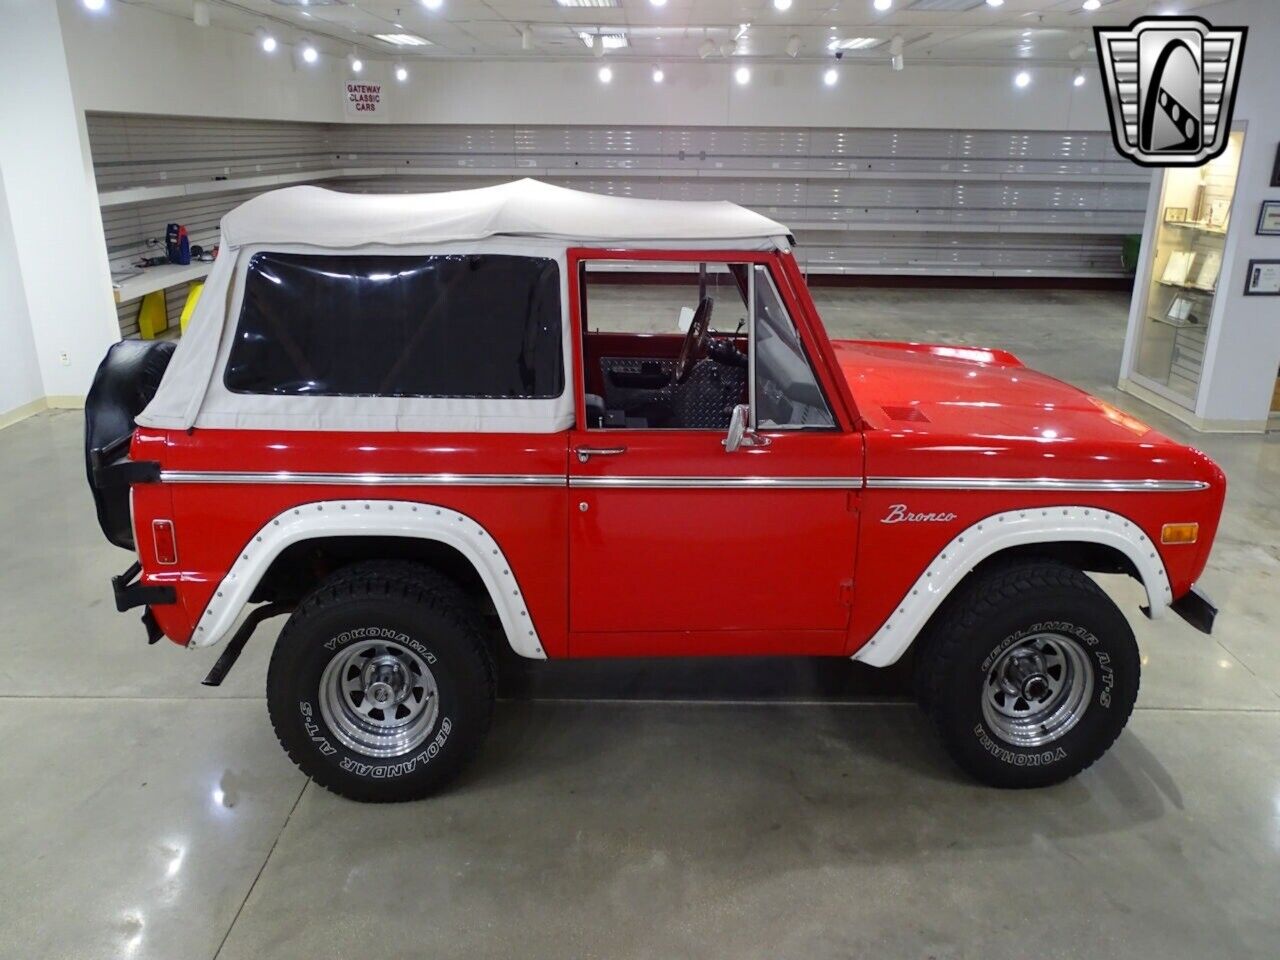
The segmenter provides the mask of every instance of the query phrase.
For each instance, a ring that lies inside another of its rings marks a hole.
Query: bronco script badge
[[[942,523],[954,521],[958,515],[948,512],[939,513],[927,512],[910,512],[905,504],[894,504],[889,507],[886,516],[882,518],[880,522],[885,524],[908,523]]]
[[[1106,90],[1112,133],[1117,150],[1139,165],[1159,167],[1198,166],[1220,155],[1226,147],[1233,113],[1240,66],[1247,32],[1246,27],[1216,28],[1198,17],[1144,17],[1133,22],[1128,29],[1095,28],[1096,45]]]

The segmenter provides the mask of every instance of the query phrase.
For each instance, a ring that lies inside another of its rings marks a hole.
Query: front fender
[[[1124,516],[1095,507],[1073,506],[1023,508],[989,516],[967,527],[947,544],[912,585],[876,633],[853,655],[853,659],[875,666],[887,666],[897,662],[942,603],[977,564],[1006,549],[1034,544],[1093,543],[1115,548],[1131,560],[1147,593],[1149,617],[1159,618],[1173,601],[1169,577],[1159,550],[1138,524]]]

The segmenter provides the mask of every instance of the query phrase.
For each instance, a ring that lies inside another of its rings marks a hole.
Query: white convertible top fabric
[[[786,237],[788,230],[784,225],[727,201],[687,202],[603,196],[524,179],[494,186],[468,190],[423,194],[347,194],[312,186],[297,186],[261,194],[229,212],[222,220],[222,243],[233,248],[249,244],[299,243],[332,248],[349,248],[373,243],[398,244],[474,240],[497,236],[555,238],[577,244],[687,240],[732,242]]]
[[[572,246],[624,244],[647,249],[787,249],[786,227],[732,203],[641,200],[593,195],[527,179],[491,187],[435,194],[399,195],[346,194],[303,185],[262,194],[235,208],[222,219],[221,249],[187,329],[152,401],[137,418],[138,425],[160,429],[211,428],[297,430],[556,432],[571,426],[574,418],[570,294],[566,249]],[[259,251],[320,254],[357,248],[361,254],[445,255],[475,253],[523,255],[555,259],[560,271],[562,336],[566,387],[559,397],[542,399],[248,395],[229,392],[222,376],[239,319],[248,260]]]

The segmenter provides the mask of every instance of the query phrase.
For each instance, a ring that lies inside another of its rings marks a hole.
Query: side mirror
[[[734,452],[740,447],[751,447],[768,446],[769,438],[760,436],[747,425],[751,409],[745,404],[740,404],[735,406],[732,412],[727,436],[723,442],[726,452]]]

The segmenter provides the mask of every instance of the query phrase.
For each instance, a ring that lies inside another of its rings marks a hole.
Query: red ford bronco
[[[263,618],[289,614],[270,661],[266,690],[271,721],[287,753],[316,782],[356,800],[421,798],[456,774],[481,745],[493,711],[496,643],[529,658],[818,654],[885,666],[911,654],[918,698],[957,764],[980,780],[1003,788],[1049,785],[1082,771],[1110,747],[1128,719],[1139,687],[1139,656],[1128,621],[1086,573],[1126,573],[1142,582],[1152,619],[1173,611],[1208,633],[1216,610],[1195,588],[1219,524],[1226,480],[1216,464],[1109,405],[993,349],[827,339],[783,225],[732,204],[649,201],[590,195],[527,181],[476,190],[416,196],[355,196],[305,186],[259,195],[223,218],[221,251],[182,343],[122,342],[103,361],[86,408],[89,475],[104,533],[137,559],[113,584],[119,610],[142,606],[146,634],[190,647],[225,646],[206,683],[219,683]]]

